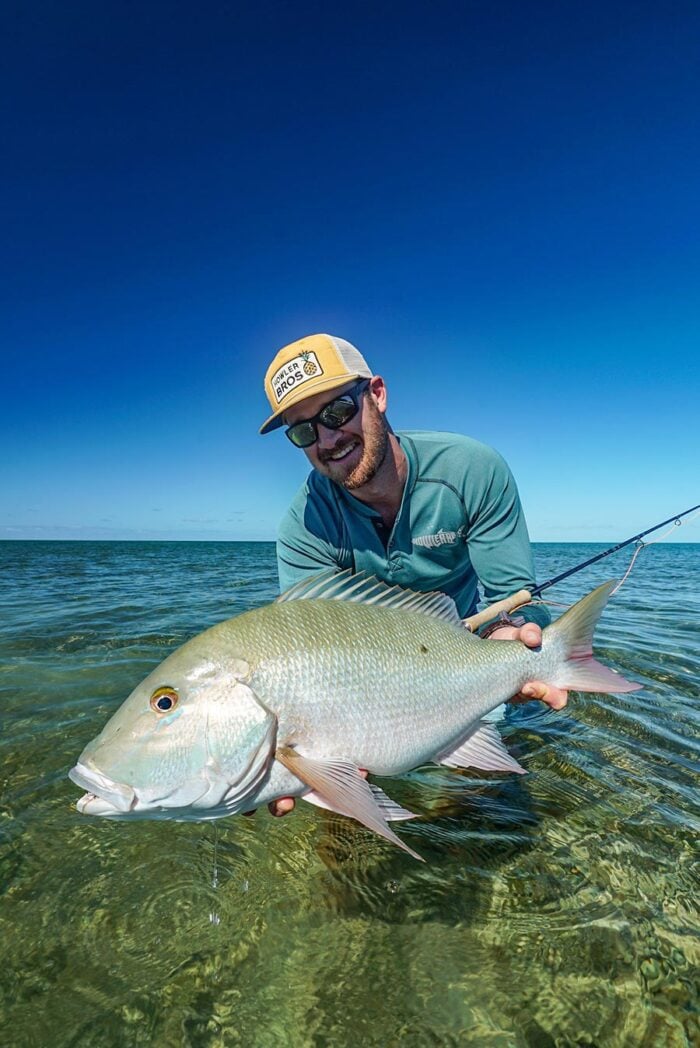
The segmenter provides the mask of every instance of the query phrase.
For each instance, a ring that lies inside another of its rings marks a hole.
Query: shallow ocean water
[[[305,1046],[681,1046],[699,1043],[698,795],[700,640],[700,544],[658,544],[644,550],[624,587],[608,606],[598,630],[596,652],[645,688],[625,696],[575,696],[560,714],[533,703],[509,710],[502,727],[509,746],[530,772],[522,777],[425,767],[387,785],[391,796],[424,816],[398,830],[428,861],[422,865],[350,821],[300,803],[294,816],[275,821],[266,813],[202,824],[117,823],[81,816],[73,809],[80,792],[65,776],[83,747],[141,678],[179,644],[210,624],[274,598],[276,583],[273,544],[4,542],[0,544],[0,1043],[16,1046],[206,1045]],[[629,548],[565,581],[545,595],[566,604],[627,567]],[[546,579],[603,547],[565,544],[535,546],[539,580]]]

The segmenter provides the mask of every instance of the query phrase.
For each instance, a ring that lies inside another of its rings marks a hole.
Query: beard
[[[347,490],[351,491],[364,486],[372,480],[385,460],[389,444],[389,428],[384,416],[370,396],[366,396],[363,408],[363,450],[359,462],[346,474],[342,463],[336,463],[331,459],[324,457],[323,464],[329,478]],[[355,441],[347,441],[348,445]],[[337,446],[334,451],[339,451]]]

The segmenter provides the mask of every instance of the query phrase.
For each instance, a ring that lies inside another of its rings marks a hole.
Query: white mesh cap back
[[[364,358],[357,348],[345,339],[330,335],[326,335],[332,342],[349,373],[355,373],[363,377],[372,377],[372,372]]]

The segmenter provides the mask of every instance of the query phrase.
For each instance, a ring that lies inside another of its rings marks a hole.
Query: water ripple
[[[536,704],[508,710],[503,734],[529,775],[511,777],[424,767],[383,786],[421,817],[397,830],[428,861],[421,865],[353,822],[300,803],[294,817],[274,821],[266,813],[210,824],[88,821],[74,812],[78,790],[64,777],[77,754],[142,677],[174,647],[210,624],[274,598],[277,586],[272,544],[126,543],[0,543],[0,711],[0,896],[4,910],[0,952],[0,1022],[16,1045],[288,1044],[293,1048],[347,1042],[370,1045],[477,1045],[482,1048],[585,1044],[606,1047],[697,1044],[699,929],[697,909],[700,608],[693,581],[700,566],[700,546],[657,546],[645,550],[626,585],[604,611],[596,650],[645,686],[627,696],[573,696],[567,710],[557,715]],[[626,568],[627,554],[617,555],[556,587],[556,598],[566,603]],[[536,546],[538,577],[547,578],[596,551],[584,546]]]

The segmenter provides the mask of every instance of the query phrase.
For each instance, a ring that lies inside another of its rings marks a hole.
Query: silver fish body
[[[274,604],[244,617],[240,625],[250,638],[249,651],[256,653],[249,686],[263,703],[278,712],[278,736],[292,746],[314,745],[314,754],[345,757],[381,776],[397,775],[429,760],[464,733],[465,723],[473,723],[516,692],[531,676],[525,647],[518,642],[498,642],[498,674],[494,674],[492,652],[496,642],[481,642],[461,626],[409,611],[317,600],[305,602],[301,612],[297,603]],[[284,638],[285,649],[272,656],[264,654],[266,637],[272,635]]]
[[[535,651],[518,642],[480,640],[464,630],[453,603],[442,595],[411,593],[346,574],[301,584],[278,601],[212,627],[171,654],[135,690],[81,756],[70,777],[90,792],[78,803],[81,812],[119,817],[212,818],[247,810],[284,795],[299,796],[354,817],[405,848],[386,822],[412,816],[359,776],[358,767],[381,776],[396,775],[434,759],[446,764],[522,771],[482,718],[532,679],[581,690],[625,691],[637,688],[590,658],[592,630],[613,584],[600,587],[544,632],[542,648]]]

